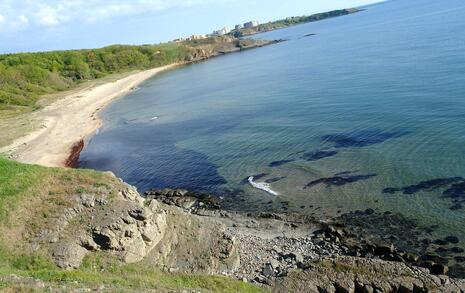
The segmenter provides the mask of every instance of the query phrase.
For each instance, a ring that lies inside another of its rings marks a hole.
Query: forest
[[[195,48],[191,45],[174,43],[165,43],[167,44],[134,46],[120,45],[115,45],[99,49],[57,51],[49,52],[9,54],[0,55],[0,109],[22,106],[35,106],[36,102],[42,95],[49,94],[71,88],[82,82],[99,78],[115,73],[151,68],[185,60]]]

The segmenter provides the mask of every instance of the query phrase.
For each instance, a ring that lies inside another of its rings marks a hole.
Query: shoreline
[[[124,96],[140,84],[161,72],[185,65],[192,64],[227,54],[243,51],[283,42],[285,40],[274,40],[268,41],[259,40],[242,44],[234,42],[227,42],[220,48],[210,51],[202,50],[192,55],[190,59],[185,61],[137,72],[114,81],[77,90],[72,90],[62,93],[61,98],[37,112],[33,113],[34,119],[41,127],[20,137],[7,146],[0,147],[0,153],[13,160],[23,163],[36,164],[48,167],[75,167],[80,154],[89,138],[102,126],[102,121],[98,118],[98,113],[111,102],[115,99]]]
[[[64,92],[62,98],[35,113],[38,119],[43,121],[41,127],[17,139],[10,145],[0,148],[0,153],[4,154],[9,158],[24,163],[36,164],[51,167],[74,167],[80,152],[83,148],[86,141],[103,125],[97,114],[112,101],[127,94],[135,87],[143,82],[164,71],[183,65],[179,63],[164,66],[138,72],[115,81],[69,93]]]

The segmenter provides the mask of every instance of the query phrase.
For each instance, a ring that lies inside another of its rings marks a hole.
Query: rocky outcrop
[[[77,197],[76,205],[63,215],[63,223],[68,223],[73,219],[79,218],[83,223],[75,228],[65,224],[58,229],[58,239],[54,240],[57,244],[52,248],[52,255],[55,262],[60,268],[75,268],[79,267],[85,255],[91,251],[102,251],[115,255],[121,262],[132,263],[140,261],[147,256],[163,237],[166,227],[166,213],[160,209],[157,201],[145,201],[132,186],[125,185],[116,197],[110,201],[99,199],[94,195],[84,194]],[[69,235],[70,229],[73,234]]]
[[[67,207],[57,220],[55,228],[38,235],[39,242],[48,249],[58,267],[72,269],[80,266],[85,256],[95,251],[124,263],[142,262],[147,265],[171,272],[221,274],[272,288],[277,292],[465,292],[465,282],[442,275],[447,272],[438,268],[418,268],[409,264],[408,260],[417,261],[416,257],[404,254],[392,245],[359,245],[352,242],[355,236],[341,226],[333,226],[299,214],[245,213],[221,210],[219,200],[208,195],[189,192],[185,190],[155,189],[148,191],[143,197],[132,187],[121,182],[116,193],[103,189],[93,194],[79,194],[72,196],[72,205]]]
[[[214,57],[230,53],[238,52],[244,50],[262,47],[268,45],[279,43],[285,40],[272,40],[272,41],[252,39],[241,39],[230,36],[223,36],[212,39],[213,43],[209,45],[206,45],[201,48],[194,49],[193,52],[186,57],[186,62],[196,62],[208,59]]]
[[[465,286],[465,281],[461,280],[454,280],[444,275],[436,276],[431,275],[428,270],[415,267],[410,267],[403,263],[397,262],[389,262],[377,259],[370,259],[350,257],[340,257],[336,258],[324,258],[316,262],[307,264],[302,270],[296,271],[283,278],[278,279],[273,292],[362,292],[446,292],[464,292]]]

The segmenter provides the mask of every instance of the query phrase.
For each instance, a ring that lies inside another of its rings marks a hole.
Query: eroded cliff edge
[[[277,292],[465,292],[465,282],[445,276],[446,271],[435,271],[436,275],[431,274],[430,270],[413,266],[403,261],[382,261],[383,256],[398,254],[393,247],[375,247],[371,258],[353,256],[353,247],[348,244],[345,230],[301,215],[264,213],[258,214],[247,214],[222,210],[214,198],[181,190],[152,190],[141,196],[135,188],[115,179],[112,185],[95,186],[89,190],[67,195],[66,204],[49,215],[43,228],[29,230],[23,250],[41,252],[63,270],[73,270],[79,268],[87,258],[97,256],[102,270],[109,269],[115,261],[122,263],[134,263],[172,273],[194,273],[222,275],[257,284],[265,289]],[[27,283],[27,279],[10,277],[3,280]],[[50,284],[44,283],[51,290],[57,289]]]

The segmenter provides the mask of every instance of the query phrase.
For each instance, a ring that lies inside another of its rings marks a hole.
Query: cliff
[[[276,292],[459,292],[465,288],[464,281],[452,279],[442,274],[432,275],[428,269],[412,266],[406,262],[382,260],[384,255],[397,253],[395,248],[378,247],[373,257],[355,257],[347,241],[350,237],[347,231],[302,215],[261,213],[253,214],[222,210],[215,198],[182,190],[152,190],[142,196],[134,189],[109,173],[31,166],[0,159],[0,171],[10,170],[5,178],[9,188],[2,184],[0,219],[2,260],[0,264],[0,284],[6,288],[33,289],[56,291],[75,291],[93,289],[123,292],[149,290],[174,292],[188,290],[199,292],[258,292],[272,290]],[[20,174],[29,178],[20,187],[17,183]]]

